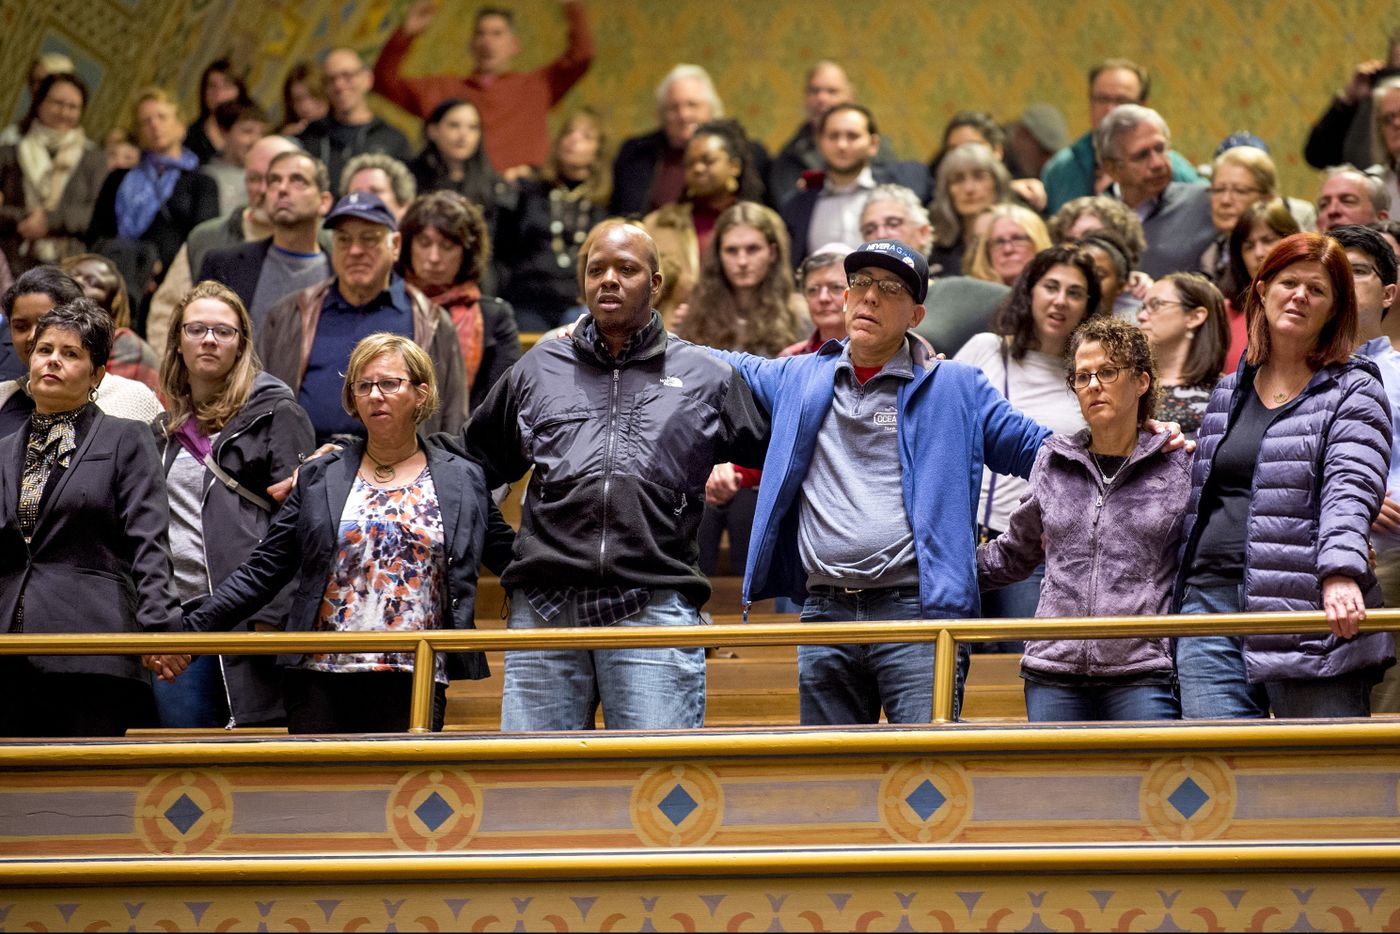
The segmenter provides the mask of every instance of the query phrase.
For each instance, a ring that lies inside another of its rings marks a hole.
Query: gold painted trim
[[[604,761],[622,759],[764,759],[780,757],[842,757],[1006,755],[1048,752],[1077,755],[1223,750],[1233,754],[1330,749],[1349,754],[1400,750],[1400,717],[1371,720],[1328,721],[1186,722],[1123,726],[960,725],[850,729],[812,728],[705,732],[487,735],[442,734],[421,738],[399,734],[376,738],[221,738],[205,740],[92,740],[61,743],[21,740],[0,743],[0,770],[83,769],[110,767],[153,768],[190,765],[217,766],[295,763],[380,766],[421,762],[441,764],[492,762]]]
[[[586,851],[505,855],[419,854],[355,857],[309,854],[304,857],[55,859],[0,862],[0,886],[41,885],[84,886],[164,883],[218,885],[268,883],[514,880],[641,879],[687,877],[727,878],[877,875],[987,874],[1227,871],[1231,873],[1290,870],[1315,872],[1400,870],[1400,844],[1295,842],[1260,844],[1122,844],[1091,846],[848,847],[825,849],[770,848],[681,850],[675,849]]]

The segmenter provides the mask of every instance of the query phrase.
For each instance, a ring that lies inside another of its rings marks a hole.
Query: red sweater
[[[394,32],[382,50],[374,68],[375,91],[422,119],[439,103],[450,98],[464,98],[475,105],[481,116],[487,155],[498,172],[522,164],[542,165],[548,156],[550,144],[547,121],[549,109],[585,74],[594,55],[593,40],[582,2],[563,4],[568,22],[568,48],[551,64],[529,72],[514,72],[493,76],[440,74],[408,78],[400,72],[414,40],[399,29]]]

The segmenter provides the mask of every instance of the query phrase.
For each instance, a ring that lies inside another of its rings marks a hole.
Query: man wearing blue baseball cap
[[[1027,477],[1047,430],[1014,410],[976,368],[934,358],[909,332],[923,317],[929,283],[924,255],[897,239],[864,243],[843,260],[848,279],[844,302],[848,341],[829,341],[813,354],[771,360],[739,353],[717,352],[738,369],[773,420],[763,472],[775,482],[761,484],[744,582],[745,604],[777,595],[803,602],[804,622],[977,617],[979,603],[973,533],[983,462],[997,472]],[[803,725],[876,723],[883,707],[889,723],[927,722],[932,716],[933,644],[802,646],[799,653],[800,712]],[[966,659],[963,649],[954,711],[960,706]]]
[[[265,370],[288,384],[311,419],[320,444],[337,435],[363,435],[364,427],[341,406],[341,389],[351,350],[360,339],[380,331],[406,335],[426,351],[434,364],[442,405],[422,426],[424,431],[459,432],[466,419],[468,398],[464,366],[456,333],[449,314],[393,272],[401,242],[394,216],[378,196],[364,191],[343,196],[323,222],[331,232],[333,277],[277,302],[254,337]]]

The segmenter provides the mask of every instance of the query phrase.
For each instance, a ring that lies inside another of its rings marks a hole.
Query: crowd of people
[[[931,158],[900,159],[838,62],[819,61],[805,73],[802,123],[774,156],[725,110],[708,72],[693,63],[673,66],[656,86],[657,129],[613,145],[598,112],[579,107],[548,133],[550,110],[590,71],[594,45],[584,3],[566,0],[567,48],[546,67],[514,71],[521,45],[510,10],[486,6],[471,21],[471,73],[406,76],[402,66],[419,35],[441,26],[431,0],[419,0],[372,63],[342,47],[288,72],[278,122],[251,97],[233,61],[213,61],[199,78],[197,116],[186,126],[171,88],[142,89],[124,126],[96,145],[82,129],[90,89],[63,55],[33,61],[28,111],[0,142],[0,632],[403,631],[473,627],[479,568],[501,575],[513,628],[700,624],[715,573],[743,574],[744,607],[770,597],[805,621],[1120,616],[1323,609],[1328,625],[1294,635],[973,643],[972,650],[1019,652],[1031,721],[1363,716],[1400,707],[1392,636],[1357,629],[1367,610],[1400,599],[1400,353],[1393,347],[1400,203],[1400,36],[1387,63],[1363,62],[1317,124],[1304,154],[1321,171],[1316,192],[1283,192],[1267,142],[1242,130],[1198,164],[1175,151],[1141,65],[1115,57],[1088,69],[1089,132],[1070,142],[1058,110],[1038,103],[1007,127],[980,109],[956,113]],[[412,654],[339,653],[286,656],[0,656],[0,735],[109,736],[137,727],[285,726],[297,733],[397,731],[407,726]],[[608,728],[698,728],[705,720],[705,651],[681,648],[507,652],[503,730],[591,729],[600,706]],[[802,724],[921,723],[932,713],[933,644],[803,645],[797,673]],[[482,654],[439,657],[433,721],[442,726],[448,680],[488,675]],[[370,109],[375,91],[423,121],[416,144]],[[528,474],[518,531],[501,519],[500,496]],[[959,647],[956,711],[970,666]]]

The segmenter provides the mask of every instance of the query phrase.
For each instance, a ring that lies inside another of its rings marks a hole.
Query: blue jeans
[[[1176,645],[1176,661],[1183,719],[1254,719],[1267,717],[1269,708],[1268,692],[1263,684],[1250,684],[1246,677],[1241,638],[1228,636],[1199,636],[1178,638]],[[1199,588],[1186,586],[1180,613],[1190,615],[1243,612],[1242,584]]]
[[[1091,687],[1049,684],[1027,680],[1024,685],[1028,722],[1080,721],[1127,721],[1176,720],[1179,715],[1177,698],[1170,684],[1131,684]]]
[[[216,655],[195,656],[189,665],[173,683],[153,678],[153,686],[159,726],[167,728],[222,728],[227,725],[230,717],[220,659]]]
[[[932,719],[933,680],[935,651],[934,643],[906,643],[898,644],[826,645],[800,645],[798,660],[800,720],[803,725],[824,725],[878,723],[882,706],[889,724],[926,723]],[[917,586],[852,592],[830,587],[813,587],[800,613],[802,622],[874,621],[924,618]],[[953,718],[959,715],[969,660],[966,645],[958,645]]]
[[[698,729],[704,725],[706,678],[704,647],[685,648],[516,651],[506,652],[501,729],[506,732],[577,730],[593,729],[600,704],[608,729]],[[621,627],[700,625],[699,611],[675,590],[653,590],[648,605],[638,614],[617,624]],[[534,611],[523,591],[513,592],[508,625],[510,629],[587,627],[578,618],[570,605],[548,623]]]

